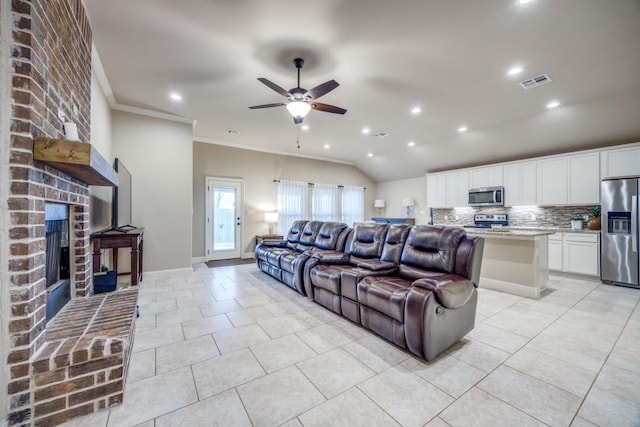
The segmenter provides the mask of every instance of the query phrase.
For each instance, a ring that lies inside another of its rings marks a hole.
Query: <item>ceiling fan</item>
[[[249,107],[251,109],[258,109],[285,106],[293,117],[295,125],[302,123],[303,119],[311,109],[326,112],[338,114],[344,114],[347,110],[332,105],[316,102],[315,100],[326,94],[340,85],[334,80],[330,80],[315,87],[309,90],[300,87],[300,71],[304,64],[304,60],[300,58],[295,58],[293,62],[297,70],[297,87],[293,88],[288,91],[265,78],[258,78],[259,81],[276,92],[288,99],[289,103],[276,103],[253,106]]]

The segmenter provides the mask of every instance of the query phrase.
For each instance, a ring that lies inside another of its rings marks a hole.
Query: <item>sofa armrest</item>
[[[372,259],[368,260],[358,259],[355,265],[358,267],[367,269],[372,271],[376,271],[394,269],[397,267],[395,263],[388,261],[382,261],[379,259]]]
[[[440,304],[445,307],[451,309],[456,309],[466,304],[473,294],[474,288],[473,282],[461,276],[453,274],[448,274],[440,276],[420,279],[413,282],[412,286],[418,287],[432,291]]]
[[[286,247],[287,240],[266,240],[259,243],[258,246],[263,247],[278,247],[282,248]]]
[[[341,252],[333,251],[326,251],[324,252],[313,252],[312,258],[318,259],[320,264],[329,265],[339,265],[348,264],[349,260],[349,255],[345,253]]]

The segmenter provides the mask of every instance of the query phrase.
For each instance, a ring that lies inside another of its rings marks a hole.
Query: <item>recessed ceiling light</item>
[[[467,131],[469,129],[465,126],[461,126],[456,130],[460,133],[463,133]]]
[[[309,125],[305,125],[307,124],[303,125],[302,126],[302,130],[307,131],[310,129]]]
[[[373,157],[373,153],[369,153],[368,152],[367,157]]]
[[[558,107],[560,105],[559,101],[555,100],[548,102],[546,106],[547,109],[552,109]]]
[[[510,76],[514,76],[520,74],[523,70],[523,68],[519,66],[514,66],[508,70],[507,75]]]
[[[171,92],[169,96],[171,100],[176,101],[182,101],[183,99],[182,95],[176,92]]]
[[[368,127],[364,127],[363,129],[362,127],[362,133],[365,134],[365,135],[370,133],[370,129]]]
[[[410,147],[411,147],[415,146],[415,142],[413,141],[409,141],[407,145]]]
[[[412,115],[416,115],[420,114],[422,110],[421,107],[417,106],[411,109],[411,113]]]
[[[324,147],[324,149],[329,149],[330,147],[330,145],[329,144],[325,144]]]
[[[517,0],[517,3],[522,5],[532,2],[532,0]]]

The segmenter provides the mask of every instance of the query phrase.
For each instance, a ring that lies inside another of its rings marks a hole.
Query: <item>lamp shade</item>
[[[278,212],[265,212],[264,215],[264,222],[269,224],[273,224],[278,222],[279,218],[279,216]]]
[[[410,207],[414,206],[414,200],[410,198],[403,198],[402,201],[402,206],[406,207]]]
[[[309,103],[302,101],[294,101],[287,104],[286,107],[292,116],[299,118],[303,118],[308,114],[311,109],[311,105]]]
[[[374,202],[374,207],[377,208],[384,208],[385,206],[385,201],[381,199],[376,199]]]

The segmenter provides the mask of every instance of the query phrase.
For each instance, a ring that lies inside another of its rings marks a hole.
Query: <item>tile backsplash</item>
[[[537,206],[515,207],[480,207],[476,208],[472,207],[444,209],[432,209],[433,224],[460,225],[472,224],[474,214],[509,214],[509,225],[515,226],[556,227],[570,227],[570,220],[575,215],[587,215],[590,210],[595,207],[599,207],[599,205],[589,205],[587,206],[573,206],[541,207]]]

